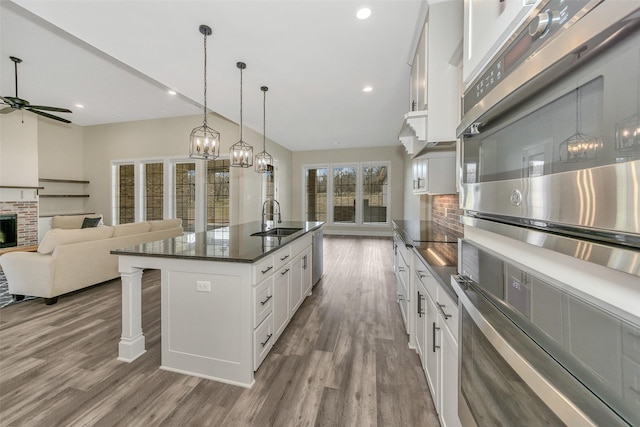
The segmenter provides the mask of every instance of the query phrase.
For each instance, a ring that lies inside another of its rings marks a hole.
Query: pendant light
[[[268,90],[268,86],[261,86],[261,91],[263,91],[263,151],[256,155],[255,164],[255,171],[259,173],[266,173],[268,170],[270,165],[273,165],[273,158],[266,150],[266,93]]]
[[[230,156],[231,166],[246,168],[251,167],[253,163],[253,150],[252,146],[243,141],[243,108],[242,96],[243,92],[242,77],[242,73],[246,66],[245,62],[237,62],[236,66],[240,69],[240,140],[231,146],[230,151]]]
[[[204,118],[203,125],[195,128],[191,131],[190,137],[189,156],[192,158],[199,158],[208,160],[212,160],[219,157],[220,141],[220,133],[207,126],[207,49],[206,45],[208,36],[212,34],[212,29],[206,25],[200,25],[199,29],[200,33],[204,35],[204,109],[203,107]]]

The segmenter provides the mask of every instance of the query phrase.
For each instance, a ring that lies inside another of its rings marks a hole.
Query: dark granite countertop
[[[431,273],[453,299],[457,302],[457,295],[451,286],[450,276],[457,274],[458,252],[458,239],[463,237],[459,232],[442,226],[432,221],[406,220],[393,220],[394,229],[400,236],[407,247],[412,247],[423,260]]]
[[[412,246],[418,242],[450,242],[457,243],[458,238],[464,237],[460,233],[455,230],[442,226],[432,221],[408,220],[393,220],[392,222],[395,230],[397,230],[405,244]]]
[[[260,221],[247,223],[210,230],[205,232],[187,233],[182,236],[160,241],[151,242],[111,251],[112,254],[123,255],[214,261],[252,263],[262,258],[268,254],[292,242],[305,234],[321,227],[325,222],[284,221],[276,226],[280,228],[300,228],[301,230],[285,237],[269,237],[251,236],[251,234],[262,231]]]

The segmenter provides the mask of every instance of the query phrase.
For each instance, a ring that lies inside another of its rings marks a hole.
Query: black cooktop
[[[446,242],[457,243],[458,239],[462,237],[462,234],[450,228],[444,227],[432,221],[406,220],[394,220],[393,222],[396,226],[396,230],[398,230],[406,244],[410,244],[421,242]]]

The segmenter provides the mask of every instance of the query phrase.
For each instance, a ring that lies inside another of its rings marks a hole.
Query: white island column
[[[145,338],[142,332],[142,323],[141,319],[142,313],[141,285],[142,269],[140,268],[123,265],[123,257],[120,257],[120,270],[122,282],[122,332],[119,344],[119,353],[118,360],[126,362],[131,362],[146,352],[145,345]]]

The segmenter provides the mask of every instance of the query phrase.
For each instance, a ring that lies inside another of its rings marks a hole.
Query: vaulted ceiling
[[[203,92],[203,36],[198,29],[201,24],[210,25],[214,34],[207,39],[208,73],[207,105],[212,111],[239,123],[239,72],[235,62],[245,61],[243,121],[245,125],[261,133],[263,122],[261,85],[267,85],[267,137],[292,150],[305,150],[398,145],[397,135],[403,115],[409,110],[409,65],[426,11],[425,0],[266,0],[154,1],[0,0],[1,43],[0,70],[0,94],[13,97],[15,89],[12,55],[24,60],[19,66],[19,95],[33,104],[70,108],[74,112],[64,116],[81,126],[178,116],[202,114]],[[356,11],[365,5],[373,12],[368,20],[357,20]],[[172,96],[167,93],[170,88],[179,94]],[[367,86],[373,88],[369,93],[362,90]]]

